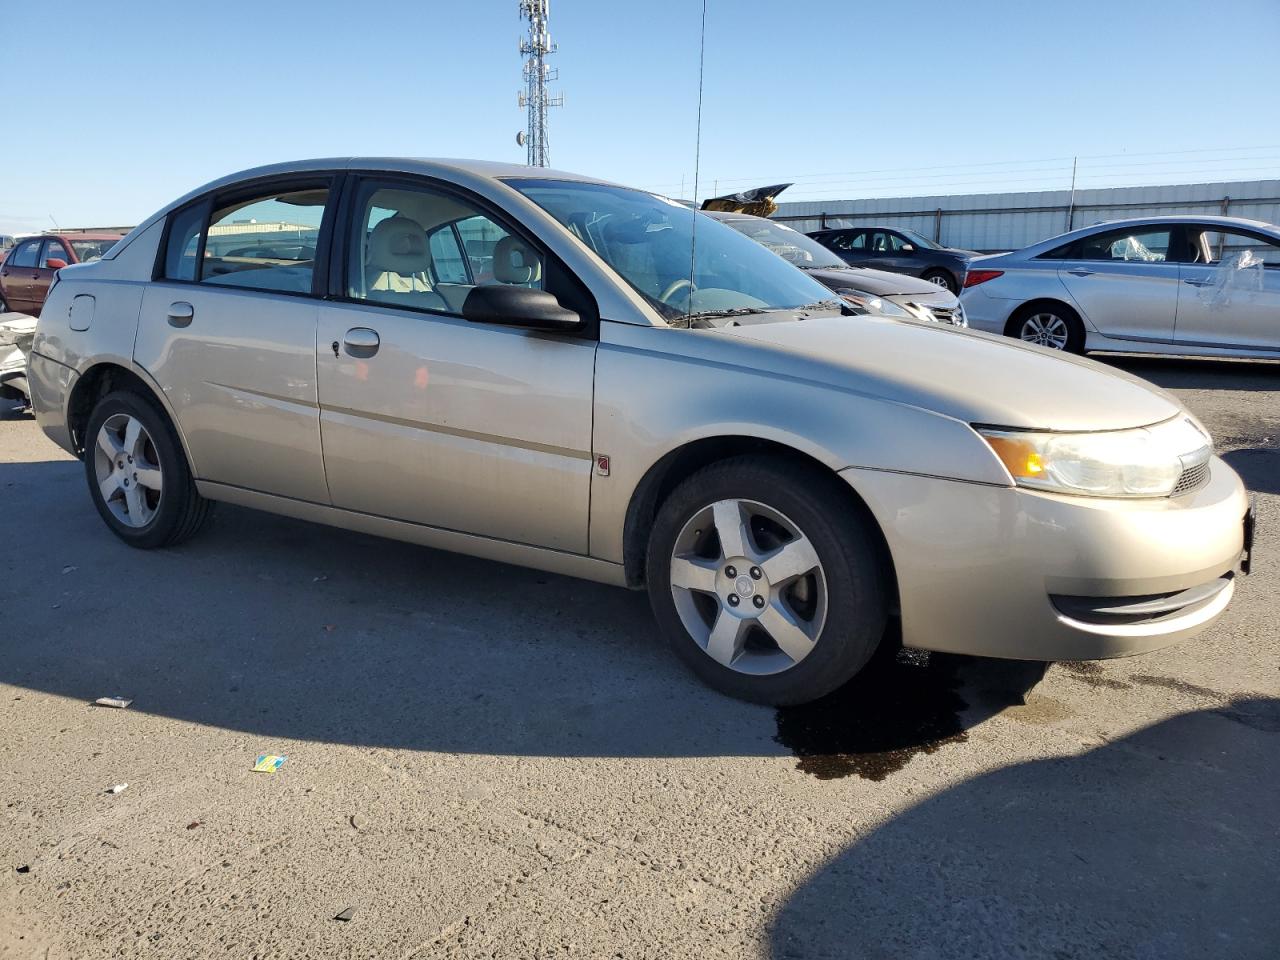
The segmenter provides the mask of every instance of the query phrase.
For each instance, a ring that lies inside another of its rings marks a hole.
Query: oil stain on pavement
[[[904,767],[915,755],[936,753],[942,746],[967,741],[962,715],[968,705],[958,692],[961,683],[955,658],[906,649],[891,661],[873,663],[838,690],[812,703],[777,710],[777,741],[792,750],[799,759],[797,769],[824,781],[855,775],[877,782]]]

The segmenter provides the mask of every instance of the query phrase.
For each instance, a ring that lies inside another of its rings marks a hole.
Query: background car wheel
[[[781,459],[742,456],[710,465],[682,482],[660,507],[650,540],[647,561],[648,587],[654,614],[677,654],[710,686],[735,698],[776,705],[807,703],[843,685],[869,661],[886,629],[888,578],[878,529],[833,476]]]
[[[1085,334],[1083,324],[1076,313],[1063,305],[1054,303],[1030,304],[1015,313],[1006,329],[1006,334],[1023,341],[1073,353],[1083,353]]]
[[[953,275],[945,270],[932,270],[924,273],[922,278],[938,286],[946,289],[952,293],[957,294],[959,290],[959,285]]]
[[[129,391],[115,391],[100,399],[90,416],[85,435],[84,463],[90,494],[103,520],[120,538],[134,547],[147,548],[173,545],[195,534],[208,518],[213,503],[198,495],[187,461],[167,416],[149,399]]]

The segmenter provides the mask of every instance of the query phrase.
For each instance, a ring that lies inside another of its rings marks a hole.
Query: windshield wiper
[[[792,308],[787,308],[799,312],[822,309],[841,309],[845,306],[844,302],[838,299],[832,298]]]
[[[743,307],[739,308],[729,308],[721,310],[710,310],[684,315],[691,320],[732,317],[764,313],[769,311],[765,308]]]

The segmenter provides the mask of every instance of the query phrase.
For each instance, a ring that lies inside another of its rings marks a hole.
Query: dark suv
[[[807,234],[830,249],[851,266],[866,267],[918,276],[956,294],[961,289],[969,260],[980,254],[976,252],[944,247],[913,231],[880,227],[855,227],[820,230]]]
[[[120,233],[86,233],[82,234],[49,234],[23,239],[13,247],[0,265],[0,309],[35,315],[39,314],[56,270],[64,266],[97,260],[122,237]]]

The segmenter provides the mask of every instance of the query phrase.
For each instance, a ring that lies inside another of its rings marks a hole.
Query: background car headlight
[[[896,303],[850,289],[842,289],[837,291],[839,296],[851,305],[865,313],[900,318],[915,319],[914,315]]]
[[[1205,464],[1213,452],[1211,440],[1189,417],[1183,416],[1146,428],[1090,433],[1054,433],[979,427],[978,431],[1020,486],[1077,495],[1107,497],[1162,497],[1171,494],[1185,470]]]

